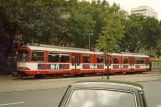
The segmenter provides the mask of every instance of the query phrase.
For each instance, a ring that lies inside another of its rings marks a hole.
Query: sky
[[[151,8],[157,12],[158,14],[158,19],[161,20],[161,0],[106,0],[111,4],[114,2],[120,5],[120,7],[130,13],[131,8],[135,8],[141,6],[147,6]]]

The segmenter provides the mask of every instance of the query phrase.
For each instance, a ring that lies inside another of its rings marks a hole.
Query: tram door
[[[72,70],[73,68],[75,73],[80,71],[80,67],[81,69],[80,64],[80,54],[78,53],[73,53],[72,56]]]
[[[133,57],[129,57],[130,62],[129,60],[130,66],[130,71],[134,72],[135,66],[135,58]]]

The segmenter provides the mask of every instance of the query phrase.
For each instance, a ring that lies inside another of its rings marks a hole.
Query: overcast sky
[[[114,2],[121,5],[119,6],[125,10],[130,13],[131,8],[135,8],[139,6],[146,6],[150,7],[158,13],[158,19],[161,20],[161,0],[106,0],[110,2],[110,4]]]

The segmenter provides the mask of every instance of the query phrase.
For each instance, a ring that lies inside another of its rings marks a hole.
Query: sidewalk
[[[86,77],[76,77],[68,78],[50,79],[25,79],[27,80],[21,79],[17,79],[13,78],[10,76],[6,77],[4,77],[0,79],[0,92],[7,92],[20,91],[24,91],[35,90],[44,89],[59,88],[66,87],[70,84],[77,81],[94,80],[102,80],[102,76]],[[110,80],[124,81],[135,82],[145,82],[150,81],[161,80],[161,74],[159,73],[147,73],[145,74],[140,74],[122,75],[118,75],[110,76]],[[106,76],[103,76],[103,79],[106,80]]]

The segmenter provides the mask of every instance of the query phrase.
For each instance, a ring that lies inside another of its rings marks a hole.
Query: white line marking
[[[4,106],[11,105],[22,104],[26,102],[16,102],[14,103],[10,103],[4,104],[0,104],[0,106]]]

